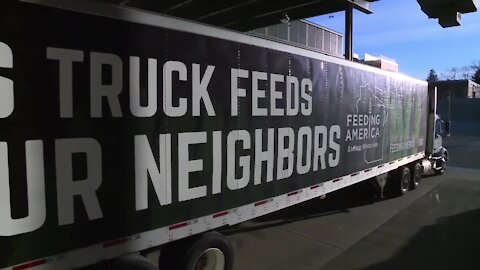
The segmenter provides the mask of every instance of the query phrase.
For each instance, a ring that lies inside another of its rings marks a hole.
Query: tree
[[[474,62],[473,60],[470,66],[472,70],[472,74],[470,79],[475,82],[480,84],[480,60],[475,60]]]
[[[461,79],[465,80],[469,80],[473,75],[473,70],[471,66],[465,66],[460,69],[460,75]]]
[[[477,68],[474,72],[471,78],[471,80],[472,80],[477,83],[480,84],[480,67],[477,67]]]
[[[457,80],[459,76],[459,69],[458,69],[454,67],[448,70],[447,69],[447,73],[442,74],[442,76],[445,80],[449,80],[449,81],[453,80]]]
[[[470,66],[471,68],[471,69],[475,70],[480,69],[480,60],[474,60],[476,61],[472,61]]]
[[[429,72],[427,79],[426,79],[429,83],[438,81],[439,79],[437,73],[436,74],[435,70],[431,69]]]

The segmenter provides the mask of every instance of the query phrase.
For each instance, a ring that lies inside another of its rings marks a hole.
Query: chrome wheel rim
[[[442,162],[441,165],[441,170],[445,170],[447,163],[447,161],[445,157],[446,156],[442,157],[441,162]]]
[[[407,191],[409,187],[410,181],[410,177],[407,176],[409,175],[404,175],[402,179],[401,184],[402,191]]]
[[[415,169],[414,180],[414,186],[418,186],[423,173],[423,169],[421,168],[417,168]]]
[[[223,253],[220,249],[216,248],[210,248],[206,250],[197,258],[197,259],[194,265],[194,270],[224,270],[225,266],[225,257]]]

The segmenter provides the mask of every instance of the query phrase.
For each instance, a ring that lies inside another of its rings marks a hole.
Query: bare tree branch
[[[459,70],[456,68],[454,67],[450,69],[445,73],[442,73],[441,76],[446,80],[457,80],[459,76]]]
[[[464,66],[459,70],[460,76],[460,78],[464,80],[468,80],[472,77],[473,71],[472,67],[470,66]]]

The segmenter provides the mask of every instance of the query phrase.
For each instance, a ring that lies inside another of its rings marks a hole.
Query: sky
[[[438,23],[438,19],[429,19],[421,10],[416,0],[382,0],[372,3],[373,14],[368,15],[357,11],[354,12],[354,20],[353,45],[354,53],[358,53],[361,59],[365,53],[377,56],[382,55],[396,60],[399,65],[400,72],[424,80],[428,75],[430,69],[434,69],[442,80],[442,74],[447,74],[449,69],[469,66],[475,61],[480,61],[480,12],[462,14],[461,26],[443,29]],[[344,34],[344,12],[339,12],[322,16],[314,17],[308,20]]]

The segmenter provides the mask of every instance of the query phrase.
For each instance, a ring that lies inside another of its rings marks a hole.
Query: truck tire
[[[440,175],[444,173],[446,169],[448,161],[448,156],[444,151],[441,158],[435,161],[437,163],[436,166],[439,169],[434,169],[434,171],[435,175]]]
[[[407,192],[410,188],[411,182],[411,178],[410,169],[407,167],[401,167],[396,170],[392,172],[391,177],[387,183],[388,192],[390,196],[401,196]]]
[[[233,249],[227,238],[223,235],[215,231],[211,231],[194,237],[174,242],[163,247],[160,253],[159,262],[159,269],[162,270],[233,270]]]
[[[419,186],[423,173],[423,167],[421,163],[417,162],[411,167],[411,182],[410,187],[413,191],[415,189]]]

